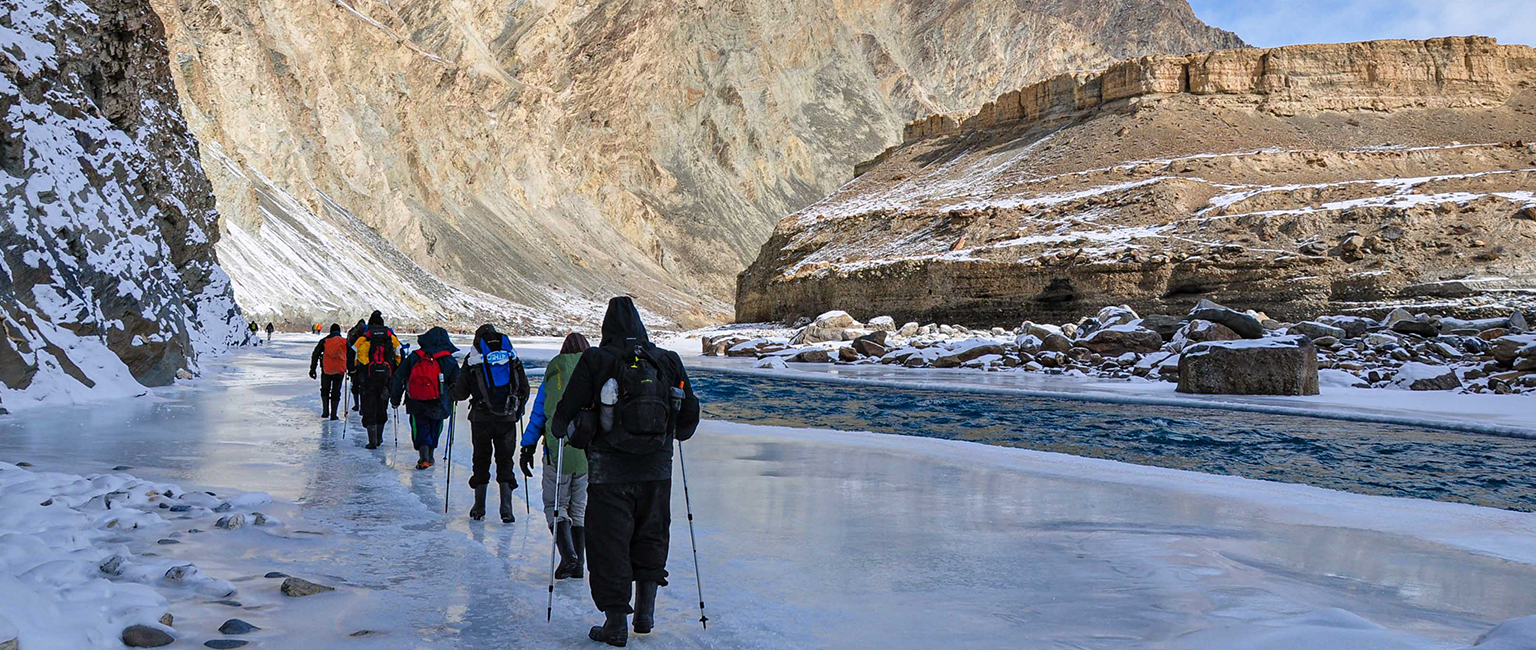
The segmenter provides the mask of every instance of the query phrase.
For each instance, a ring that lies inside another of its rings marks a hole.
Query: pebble
[[[112,468],[113,471],[126,471],[132,468],[129,466],[123,465],[119,465]]]
[[[334,588],[305,580],[301,578],[293,577],[288,577],[280,586],[280,590],[285,596],[294,597],[303,597],[334,590]]]
[[[213,507],[213,512],[220,513],[229,512],[232,508],[231,504],[227,502],[224,502],[214,508]]]
[[[228,635],[240,635],[262,629],[249,623],[237,618],[232,618],[223,623],[219,629],[220,633]]]
[[[171,545],[180,544],[179,540],[169,539],[161,539],[157,541],[157,544],[164,545]]]
[[[34,466],[30,463],[25,461],[20,461],[14,464],[18,467],[30,467]]]
[[[211,603],[212,604],[216,604],[231,607],[237,608],[242,607],[242,603],[238,601],[228,600],[218,600]]]
[[[123,644],[129,647],[159,647],[169,645],[175,641],[174,637],[160,629],[143,625],[133,625],[123,631],[121,637]]]
[[[171,512],[187,512],[192,509],[190,505],[182,504],[178,504],[169,507]]]
[[[246,640],[226,639],[214,639],[204,642],[205,647],[221,650],[226,649],[240,648],[250,643]]]
[[[271,579],[281,578],[285,578],[290,577],[286,574],[281,572],[273,571],[265,574],[264,577]]]

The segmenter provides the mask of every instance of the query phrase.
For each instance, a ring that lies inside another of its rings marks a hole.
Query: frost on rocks
[[[9,290],[0,310],[7,336],[0,340],[0,407],[12,411],[40,404],[143,394],[145,385],[167,385],[179,370],[198,370],[199,360],[245,340],[244,321],[234,301],[229,280],[212,253],[219,233],[211,188],[200,167],[196,147],[179,110],[160,21],[145,2],[96,10],[100,3],[75,0],[23,0],[9,3],[0,30],[0,63],[13,71],[0,80],[0,104],[7,113],[0,122],[0,141],[7,142],[7,164],[0,168],[0,194],[5,225],[0,231],[0,281]]]

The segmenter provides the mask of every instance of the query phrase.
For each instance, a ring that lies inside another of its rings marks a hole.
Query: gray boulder
[[[123,630],[121,637],[123,644],[129,647],[150,648],[166,646],[174,642],[176,638],[169,633],[158,628],[144,625],[133,625]]]
[[[1139,325],[1156,332],[1162,337],[1165,342],[1172,340],[1176,332],[1181,328],[1183,323],[1182,319],[1173,316],[1163,315],[1149,315],[1140,320]]]
[[[1315,395],[1319,393],[1318,370],[1315,346],[1305,336],[1293,335],[1259,340],[1222,341],[1198,343],[1187,347],[1180,358],[1178,367],[1179,379],[1178,392],[1194,394],[1287,395]]]
[[[1186,317],[1187,320],[1204,320],[1220,324],[1226,327],[1246,339],[1259,339],[1265,335],[1266,330],[1260,320],[1251,315],[1231,309],[1208,300],[1202,298]]]
[[[280,587],[280,592],[284,595],[290,597],[304,597],[330,591],[335,591],[333,587],[318,584],[296,577],[289,577],[284,580]]]
[[[1399,368],[1391,383],[1391,387],[1401,389],[1417,391],[1429,391],[1452,390],[1461,387],[1461,383],[1454,369],[1450,367],[1411,362]]]
[[[1307,321],[1291,325],[1288,329],[1289,333],[1303,335],[1314,341],[1321,338],[1330,337],[1338,340],[1346,337],[1345,331],[1341,328],[1314,321]]]
[[[1439,335],[1439,328],[1434,324],[1424,320],[1411,318],[1409,319],[1399,319],[1391,323],[1390,328],[1395,332],[1402,334],[1412,334],[1427,338],[1432,338]]]
[[[1079,342],[1081,346],[1104,356],[1119,356],[1126,352],[1147,353],[1159,350],[1164,342],[1161,335],[1154,331],[1137,326],[1117,325],[1095,331]]]

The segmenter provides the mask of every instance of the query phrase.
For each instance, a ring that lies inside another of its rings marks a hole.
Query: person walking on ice
[[[347,371],[354,363],[351,349],[342,335],[339,324],[332,323],[329,335],[319,341],[312,352],[309,374],[312,380],[316,378],[316,365],[320,366],[322,372],[321,381],[322,419],[339,420],[337,409],[340,403],[343,380]]]
[[[554,575],[555,579],[584,578],[585,538],[585,514],[587,502],[588,473],[586,455],[582,450],[570,448],[563,450],[563,466],[556,468],[556,443],[551,420],[547,415],[559,404],[569,382],[572,371],[584,352],[591,346],[582,334],[573,332],[566,337],[559,354],[549,362],[532,408],[528,425],[523,435],[519,463],[525,477],[531,478],[536,447],[541,438],[544,442],[542,461],[542,501],[547,524],[552,532],[561,559]],[[557,507],[561,517],[556,520]],[[556,503],[557,492],[561,503]]]
[[[358,368],[354,381],[363,387],[360,393],[360,415],[368,436],[367,450],[377,449],[382,442],[384,425],[388,422],[389,393],[396,369],[400,363],[398,338],[384,323],[381,313],[376,310],[370,315],[365,332],[356,340],[354,347]]]
[[[473,342],[453,385],[453,400],[470,399],[469,419],[472,433],[472,474],[468,482],[474,493],[474,504],[469,512],[472,520],[481,521],[486,513],[486,492],[491,479],[490,467],[494,459],[496,469],[495,480],[499,487],[499,515],[503,524],[513,523],[512,493],[518,486],[514,456],[519,424],[526,407],[530,390],[525,370],[508,337],[500,333],[490,324],[483,324],[476,330]]]
[[[434,327],[417,337],[418,349],[404,358],[394,375],[390,396],[391,403],[398,408],[403,399],[409,416],[412,443],[419,455],[417,470],[431,468],[435,462],[434,456],[445,422],[451,414],[454,406],[449,390],[457,381],[460,370],[451,355],[459,350],[451,342],[447,331],[441,327]]]
[[[267,341],[270,342],[274,331],[274,326],[272,322],[267,322],[265,329]]]
[[[590,628],[589,638],[617,647],[627,644],[630,612],[634,614],[634,632],[644,634],[653,630],[657,588],[667,584],[673,442],[690,440],[699,422],[700,408],[678,354],[653,346],[631,297],[611,298],[604,318],[600,345],[583,353],[572,371],[570,380],[553,416],[553,434],[558,438],[569,436],[569,445],[586,451],[588,466],[588,499],[585,521],[589,581],[593,602],[605,615],[604,624]]]

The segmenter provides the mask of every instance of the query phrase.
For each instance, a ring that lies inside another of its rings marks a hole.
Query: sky
[[[1197,15],[1209,24],[1235,32],[1252,46],[1264,47],[1308,43],[1343,42],[1395,38],[1421,39],[1431,37],[1475,34],[1496,37],[1500,43],[1536,45],[1536,0],[1189,0]]]

